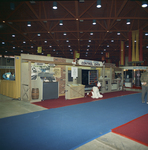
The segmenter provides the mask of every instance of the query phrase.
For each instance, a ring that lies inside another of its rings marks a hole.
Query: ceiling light
[[[55,51],[55,49],[52,50]]]
[[[89,43],[87,47],[90,47]]]
[[[130,19],[127,19],[127,20],[126,24],[129,25],[130,23]]]
[[[148,33],[145,33],[145,36],[148,36]]]
[[[96,25],[96,20],[94,18],[93,23],[93,25]]]
[[[106,46],[109,47],[109,44]]]
[[[91,32],[90,35],[93,35],[93,32]]]
[[[145,47],[148,48],[148,46]]]
[[[23,50],[20,51],[23,52]]]
[[[63,34],[63,35],[67,35],[65,31]]]
[[[12,37],[15,37],[15,34],[12,34]]]
[[[63,21],[61,19],[59,22],[59,25],[63,25]]]
[[[15,47],[12,48],[15,49]]]
[[[120,35],[120,32],[117,32],[117,35]]]
[[[142,1],[142,7],[145,8],[148,6],[147,2],[146,1]]]
[[[37,36],[41,36],[40,32],[39,34],[38,32]]]
[[[68,38],[66,41],[67,42],[69,42]]]
[[[2,44],[5,44],[4,40],[3,42],[2,40]]]
[[[47,40],[45,40],[44,43],[47,43]]]
[[[101,8],[101,0],[97,0],[97,6],[95,7],[100,8]]]
[[[33,46],[30,47],[33,48]]]
[[[112,42],[114,42],[113,38],[111,41]]]
[[[29,27],[31,26],[31,22],[29,20],[27,23],[28,28]]]
[[[53,4],[53,9],[57,9],[57,2],[54,1]]]
[[[91,40],[90,38],[88,42],[91,42]]]
[[[50,45],[49,47],[51,48],[53,46]]]
[[[106,49],[103,50],[106,51]]]
[[[23,43],[26,43],[26,41],[23,41]]]

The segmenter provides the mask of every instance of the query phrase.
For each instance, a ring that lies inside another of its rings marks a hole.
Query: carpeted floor
[[[148,114],[144,115],[129,122],[114,129],[112,129],[112,133],[113,132],[115,133],[131,139],[135,141],[145,145],[148,146],[148,131],[147,127],[148,123]]]
[[[137,93],[139,92],[131,91],[115,91],[117,92],[112,92],[103,94],[103,98],[95,99],[90,98],[92,97],[87,97],[75,99],[65,100],[65,96],[61,96],[57,99],[52,99],[39,102],[38,102],[31,103],[39,106],[41,106],[48,109],[52,108],[56,108],[61,107],[73,105],[84,103],[90,102],[98,100],[101,100],[114,97],[122,96],[132,94]]]
[[[124,96],[117,97],[106,99],[99,101],[94,101],[81,104],[58,108],[45,110],[11,117],[0,119],[0,149],[5,150],[38,150],[44,149],[45,150],[67,150],[72,149],[75,147],[100,136],[111,131],[111,129],[115,128],[130,121],[148,113],[148,105],[141,103],[141,92],[136,94],[132,94]],[[144,128],[147,128],[146,124]]]

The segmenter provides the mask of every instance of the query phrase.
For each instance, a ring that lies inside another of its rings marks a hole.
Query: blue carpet
[[[141,93],[137,93],[139,94],[135,94],[118,97],[102,100],[76,105],[46,110],[17,116],[0,119],[0,149],[3,150],[63,150],[67,150],[72,149],[84,143],[102,135],[108,132],[112,129],[116,127],[126,123],[136,118],[148,113],[148,104],[141,104]]]

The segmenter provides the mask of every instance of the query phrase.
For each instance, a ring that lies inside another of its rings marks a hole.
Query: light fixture
[[[106,51],[106,49],[103,50]]]
[[[100,8],[101,8],[101,0],[97,0],[97,6],[95,7]]]
[[[23,50],[20,51],[23,52]]]
[[[106,46],[109,47],[109,44]]]
[[[66,41],[67,42],[69,42],[68,38]]]
[[[63,34],[63,35],[67,35],[65,31]]]
[[[63,25],[63,21],[61,19],[59,22],[59,25]]]
[[[91,42],[91,40],[90,38],[88,42]]]
[[[117,32],[117,35],[120,35],[120,32]]]
[[[29,20],[27,23],[28,28],[29,27],[31,26],[31,22]]]
[[[145,33],[145,36],[148,36],[148,33]]]
[[[89,43],[87,47],[90,47]]]
[[[39,34],[38,32],[37,36],[41,36],[40,32]]]
[[[47,40],[45,40],[44,43],[47,43]]]
[[[26,41],[23,41],[23,43],[26,43]]]
[[[4,40],[3,42],[2,40],[2,44],[5,44]]]
[[[148,46],[145,47],[148,48]]]
[[[94,19],[92,24],[95,25],[96,25],[96,20]]]
[[[52,50],[55,51],[55,49]]]
[[[130,19],[127,19],[127,20],[126,24],[129,25],[130,23]]]
[[[113,38],[111,41],[112,42],[114,42]]]
[[[89,51],[89,49],[86,50]]]
[[[90,35],[93,35],[93,32],[90,32]]]
[[[71,47],[69,43],[68,47]]]
[[[15,34],[12,34],[12,37],[15,37]]]
[[[15,49],[14,45],[13,48],[14,49]]]
[[[140,5],[144,8],[146,8],[148,5],[146,1],[142,1],[142,5]]]
[[[100,53],[103,54],[103,52]]]
[[[51,48],[53,46],[50,45],[49,47]]]
[[[33,48],[33,45],[31,45],[31,48]]]
[[[69,50],[72,51],[72,49]]]
[[[54,1],[53,4],[53,9],[57,9],[57,2]]]

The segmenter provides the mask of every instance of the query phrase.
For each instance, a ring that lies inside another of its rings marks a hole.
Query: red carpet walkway
[[[112,129],[112,133],[113,132],[117,134],[121,135],[127,138],[129,138],[135,141],[145,145],[148,146],[148,127],[147,129],[148,123],[148,114],[144,115],[129,122],[116,128]]]
[[[61,107],[73,105],[78,104],[85,103],[93,101],[106,99],[120,96],[124,96],[125,95],[138,93],[139,92],[131,91],[117,91],[115,92],[105,93],[103,94],[103,98],[97,99],[93,99],[90,97],[86,97],[77,99],[65,100],[65,96],[61,96],[57,99],[52,99],[39,102],[34,102],[31,104],[37,104],[35,105],[41,106],[48,109]]]

